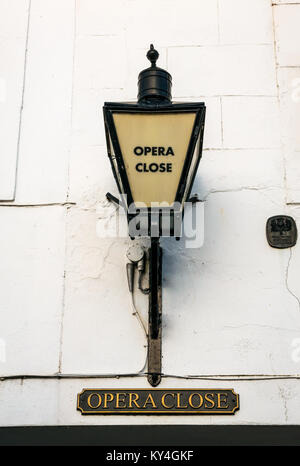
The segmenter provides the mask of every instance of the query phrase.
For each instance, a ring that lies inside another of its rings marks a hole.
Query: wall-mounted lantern
[[[162,276],[162,252],[159,242],[161,236],[180,236],[184,207],[184,203],[188,201],[193,182],[202,153],[202,146],[205,116],[205,103],[176,103],[171,101],[171,93],[172,77],[168,72],[155,66],[159,55],[151,44],[147,56],[152,66],[140,72],[138,80],[138,102],[104,103],[104,116],[108,153],[112,169],[121,197],[121,202],[108,193],[107,198],[119,203],[126,210],[130,237],[148,236],[152,239],[149,254],[149,317],[148,340],[148,378],[150,385],[157,386],[161,379],[161,319],[162,309],[161,298]]]

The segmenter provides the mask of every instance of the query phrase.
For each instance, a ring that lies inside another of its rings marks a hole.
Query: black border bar
[[[128,446],[153,446],[157,447],[166,446],[172,447],[185,446],[300,446],[300,425],[289,425],[285,426],[271,425],[200,425],[155,425],[151,426],[139,425],[122,426],[36,426],[0,427],[0,446],[100,446],[104,447],[117,446],[123,447]]]

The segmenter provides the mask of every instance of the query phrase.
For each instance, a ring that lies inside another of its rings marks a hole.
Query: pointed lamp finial
[[[150,44],[150,48],[146,55],[148,59],[151,63],[151,66],[154,67],[156,66],[156,62],[159,56],[159,54],[157,50],[155,50],[153,44]]]

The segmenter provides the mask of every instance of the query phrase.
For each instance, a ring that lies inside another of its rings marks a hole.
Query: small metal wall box
[[[295,246],[297,239],[297,227],[295,221],[292,217],[284,215],[278,215],[269,218],[266,225],[266,230],[267,238],[268,242],[271,247],[280,249],[289,248]]]

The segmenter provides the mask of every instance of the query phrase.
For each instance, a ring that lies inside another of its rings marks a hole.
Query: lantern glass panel
[[[113,118],[133,200],[137,204],[142,203],[149,207],[155,203],[167,203],[170,207],[174,203],[194,126],[196,116],[196,112],[174,113],[140,113],[113,112]]]
[[[182,200],[183,203],[188,201],[188,198],[193,185],[194,179],[199,161],[200,153],[199,155],[201,141],[200,140],[200,133],[197,140],[197,141],[195,145],[191,160],[189,171],[187,178],[186,183],[184,194]]]

